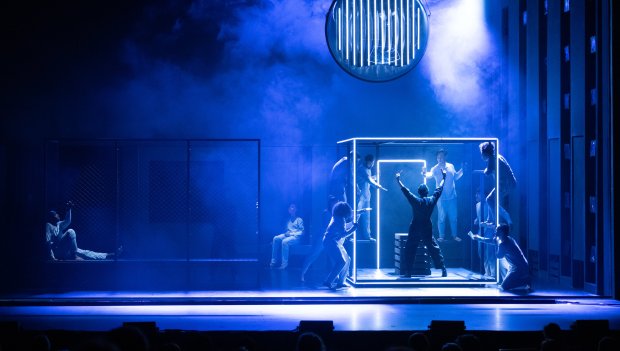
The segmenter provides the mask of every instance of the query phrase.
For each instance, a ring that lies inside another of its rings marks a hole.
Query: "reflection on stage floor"
[[[494,282],[475,281],[480,276],[463,269],[448,268],[448,277],[442,278],[438,270],[434,270],[431,277],[403,279],[385,272],[373,270],[359,270],[365,274],[377,274],[387,280],[395,282],[402,280],[416,282],[421,278],[434,284],[418,285],[397,284],[389,285],[383,284],[354,286],[350,284],[342,289],[334,290],[327,289],[322,283],[327,273],[321,269],[310,270],[302,282],[299,268],[290,267],[285,270],[267,269],[261,270],[261,285],[259,289],[197,290],[186,291],[176,290],[99,290],[95,291],[77,290],[66,291],[60,290],[35,291],[7,294],[0,299],[0,305],[22,305],[37,304],[56,305],[85,303],[98,305],[115,304],[131,304],[135,303],[156,305],[161,304],[235,304],[332,303],[424,303],[429,301],[435,303],[451,303],[458,299],[468,303],[500,303],[520,301],[527,303],[552,302],[557,299],[576,298],[601,298],[583,291],[564,288],[534,281],[531,290],[508,292],[498,289]],[[452,285],[441,284],[450,281]]]
[[[35,330],[58,328],[69,330],[107,330],[127,321],[155,321],[161,329],[208,330],[293,330],[301,320],[333,320],[336,330],[425,330],[432,320],[464,320],[468,330],[538,330],[551,321],[559,323],[563,328],[569,328],[571,323],[578,319],[609,319],[611,328],[620,328],[620,304],[614,300],[578,291],[547,286],[534,282],[534,290],[525,294],[501,291],[493,284],[446,286],[379,286],[349,287],[333,291],[321,286],[325,271],[313,269],[302,283],[299,269],[290,268],[285,270],[264,269],[261,274],[262,288],[249,290],[218,290],[170,291],[139,290],[79,291],[42,291],[3,295],[0,299],[0,321],[19,321],[24,328]],[[465,271],[449,269],[450,275],[446,279],[466,279]]]
[[[189,291],[161,292],[151,291],[81,292],[49,293],[9,298],[0,301],[0,322],[18,321],[24,328],[31,330],[61,329],[68,330],[108,330],[127,322],[154,321],[160,329],[198,330],[294,330],[301,320],[332,320],[337,331],[390,330],[425,330],[432,320],[463,320],[468,330],[515,331],[528,331],[541,330],[548,322],[555,322],[567,330],[574,321],[584,319],[609,319],[611,329],[620,329],[620,305],[618,301],[592,296],[559,296],[559,291],[538,290],[524,298],[489,287],[411,288],[351,288],[335,291],[310,287],[287,290],[231,291]]]
[[[442,278],[440,269],[431,269],[431,275],[413,275],[410,277],[404,277],[396,273],[395,268],[383,269],[361,268],[357,270],[356,282],[355,286],[360,286],[376,284],[382,284],[390,286],[399,285],[434,285],[438,284],[442,285],[446,284],[457,285],[476,285],[496,283],[496,279],[476,273],[464,268],[447,268],[448,276]]]

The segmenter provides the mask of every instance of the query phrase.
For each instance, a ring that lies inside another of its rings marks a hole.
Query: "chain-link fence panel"
[[[125,258],[138,259],[187,259],[187,143],[183,141],[124,141],[118,143],[119,167],[119,234],[125,249]]]
[[[223,259],[258,258],[258,212],[257,205],[259,197],[258,183],[259,179],[259,153],[257,141],[195,141],[191,142],[189,195],[190,209],[190,259]]]
[[[64,203],[69,200],[75,203],[72,226],[78,233],[78,242],[90,249],[112,251],[119,245],[124,246],[123,258],[143,260],[233,259],[256,259],[258,255],[259,147],[258,140],[242,141],[169,141],[125,140],[121,141],[58,141],[48,143],[46,154],[46,191],[48,208],[57,210],[64,216]]]
[[[72,142],[60,143],[54,142],[47,145],[48,160],[46,169],[47,197],[47,210],[57,210],[63,220],[66,214],[68,200],[74,203],[70,227],[76,231],[78,247],[95,251],[112,252],[116,245],[116,155],[113,142]]]

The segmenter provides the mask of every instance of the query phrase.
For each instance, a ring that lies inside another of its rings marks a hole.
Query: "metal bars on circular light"
[[[420,0],[334,0],[327,15],[325,30],[327,42],[332,55],[341,68],[355,77],[364,80],[376,82],[393,80],[409,72],[420,60],[424,54],[428,38],[428,15],[425,7]]]

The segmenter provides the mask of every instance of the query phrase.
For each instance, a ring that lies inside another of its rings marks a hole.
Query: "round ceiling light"
[[[330,52],[340,67],[353,76],[366,81],[381,82],[392,80],[401,77],[415,67],[424,54],[427,44],[429,31],[428,12],[421,0],[334,0],[326,17],[325,33]]]

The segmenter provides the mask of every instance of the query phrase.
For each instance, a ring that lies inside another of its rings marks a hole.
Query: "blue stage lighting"
[[[420,0],[334,0],[327,15],[325,31],[327,41],[331,54],[339,65],[348,73],[359,79],[375,82],[389,81],[401,77],[415,67],[424,54],[428,40],[429,26],[427,10]]]

